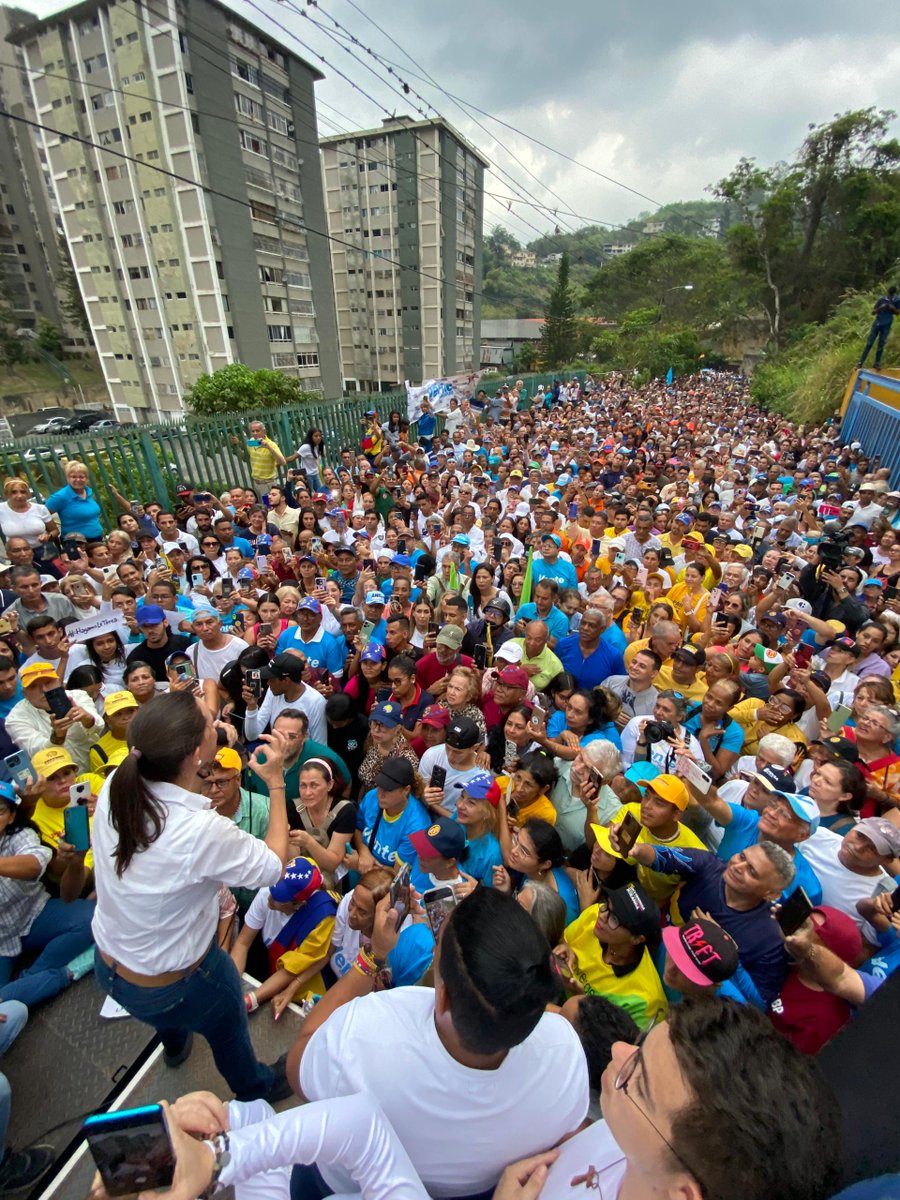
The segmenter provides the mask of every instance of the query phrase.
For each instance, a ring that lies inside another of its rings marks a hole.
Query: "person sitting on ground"
[[[376,867],[362,875],[353,890],[343,897],[336,913],[329,964],[322,972],[327,987],[331,987],[351,969],[361,949],[369,949],[374,928],[376,906],[389,892],[394,876],[386,867]],[[435,943],[430,927],[408,912],[401,921],[398,941],[387,957],[381,980],[382,986],[402,987],[418,983],[429,969],[434,955]]]
[[[290,1001],[311,994],[323,995],[325,988],[320,969],[328,962],[339,897],[326,888],[321,872],[311,859],[293,858],[287,862],[282,880],[266,889],[260,889],[246,913],[244,925],[230,954],[239,972],[244,971],[249,950],[260,930],[268,951],[270,975],[260,986],[246,996],[247,1010],[252,1013],[262,1003],[271,999],[274,1012],[278,1017]]]

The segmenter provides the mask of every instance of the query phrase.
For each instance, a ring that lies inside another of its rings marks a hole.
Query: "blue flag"
[[[671,386],[673,384],[674,376],[673,368],[670,367],[667,373],[666,380],[668,386]]]

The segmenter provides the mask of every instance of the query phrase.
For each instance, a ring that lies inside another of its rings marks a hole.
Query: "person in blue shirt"
[[[421,412],[417,420],[417,438],[421,446],[427,451],[431,450],[437,424],[435,415],[431,410],[429,401],[424,396],[421,402]]]
[[[439,817],[426,829],[412,832],[409,839],[416,854],[411,874],[411,882],[414,889],[420,894],[439,887],[448,886],[466,885],[460,862],[464,855],[466,847],[466,833],[453,817]]]
[[[533,559],[532,570],[532,577],[535,584],[542,579],[547,578],[555,580],[560,587],[577,589],[579,583],[576,571],[571,562],[560,557],[561,539],[557,534],[546,532],[541,536],[540,543],[541,557]]]
[[[701,703],[692,705],[687,712],[683,724],[697,739],[704,752],[707,766],[716,782],[723,778],[741,754],[745,739],[743,730],[739,723],[728,715],[729,710],[741,699],[742,693],[740,685],[735,679],[724,678],[709,687]]]
[[[229,515],[223,515],[214,520],[214,531],[222,545],[222,556],[228,550],[234,548],[240,550],[243,557],[248,559],[253,557],[253,549],[250,541],[242,537],[235,536],[233,518]]]
[[[512,636],[524,636],[526,624],[530,621],[541,620],[547,625],[549,632],[548,644],[552,650],[558,641],[569,634],[569,619],[555,604],[559,591],[559,584],[555,579],[546,578],[539,581],[534,587],[534,601],[520,606],[515,615],[515,632]]]
[[[429,828],[433,822],[424,806],[412,793],[415,777],[412,765],[405,759],[390,757],[385,760],[372,788],[363,797],[358,806],[356,832],[353,839],[353,844],[358,856],[358,870],[362,874],[379,864],[395,869],[406,862],[412,865],[416,862],[416,852],[410,840],[411,833]]]
[[[593,688],[604,683],[609,676],[626,674],[623,655],[603,640],[602,636],[609,622],[609,615],[602,610],[589,608],[583,615],[578,632],[563,638],[553,648],[564,669],[572,674],[581,688]]]
[[[864,349],[857,367],[862,368],[870,351],[877,341],[874,365],[876,370],[880,367],[886,341],[891,329],[894,315],[900,315],[900,298],[897,287],[892,285],[887,289],[887,293],[878,298],[872,310],[875,317]]]
[[[286,628],[279,637],[276,648],[276,655],[292,649],[303,653],[310,667],[326,670],[337,679],[342,678],[344,667],[344,655],[338,638],[322,628],[322,611],[320,602],[311,597],[303,597],[295,613],[300,625]]]
[[[818,806],[809,796],[794,793],[792,782],[790,791],[771,788],[768,803],[758,810],[723,801],[712,787],[705,796],[692,786],[692,794],[713,818],[716,823],[727,829],[730,836],[724,850],[721,843],[716,854],[724,860],[762,841],[773,842],[791,856],[795,867],[794,878],[783,893],[783,900],[799,887],[803,888],[814,905],[822,902],[822,886],[815,872],[798,847],[818,829],[820,821]],[[780,776],[787,773],[770,766],[766,770]],[[762,786],[770,787],[767,779]]]
[[[80,533],[89,540],[100,540],[105,536],[101,518],[102,514],[100,506],[94,498],[93,490],[88,486],[89,477],[87,467],[74,459],[65,466],[66,486],[51,494],[46,501],[47,509],[58,516],[62,541],[70,534]]]
[[[356,587],[360,576],[359,565],[356,553],[351,547],[339,546],[335,550],[335,558],[337,562],[337,570],[329,571],[328,578],[336,582],[341,590],[341,604],[353,604]]]
[[[744,1004],[746,999],[731,981],[739,968],[739,951],[734,939],[715,923],[701,918],[681,926],[670,925],[663,928],[657,963],[664,989],[672,1004],[687,996],[728,998]]]
[[[466,835],[466,847],[461,860],[461,867],[466,874],[484,886],[493,886],[493,869],[502,865],[502,852],[497,835],[498,819],[498,807],[502,792],[493,775],[488,772],[480,772],[464,782],[455,785],[459,790],[456,819]]]
[[[881,893],[869,899],[859,900],[857,907],[860,915],[871,924],[878,934],[878,950],[857,968],[861,971],[874,976],[882,982],[900,967],[900,912],[894,908],[895,899],[900,906],[900,894],[896,891],[892,893]]]

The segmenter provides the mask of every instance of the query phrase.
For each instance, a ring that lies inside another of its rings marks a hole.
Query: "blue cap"
[[[16,792],[12,784],[5,781],[0,781],[0,801],[17,808],[20,804],[22,799],[20,795]]]
[[[561,539],[557,535],[550,532],[546,532],[542,534],[540,541],[544,541],[551,540],[557,547],[561,547]]]
[[[309,858],[299,857],[291,860],[286,864],[284,874],[278,882],[269,888],[271,898],[277,902],[288,903],[305,903],[323,884],[323,877],[317,865]]]
[[[240,568],[237,574],[237,579],[252,580],[256,578],[256,573],[253,568],[249,567]]]
[[[645,786],[651,781],[657,778],[662,773],[652,762],[634,762],[624,774],[626,779],[640,787]]]
[[[673,519],[680,523],[687,524],[691,524],[693,519],[693,518],[686,514],[680,513]]]
[[[820,823],[820,811],[815,801],[807,795],[800,793],[779,792],[775,793],[786,801],[795,815],[810,826],[810,834],[815,833]]]
[[[158,624],[166,621],[166,613],[160,606],[150,604],[142,606],[137,610],[136,619],[139,626],[143,625]]]
[[[369,716],[369,721],[375,721],[389,728],[395,728],[401,723],[401,707],[399,703],[395,701],[387,701],[375,706],[372,710]]]
[[[468,535],[460,533],[454,536],[452,540],[454,544],[465,546],[471,546],[471,541]]]
[[[220,620],[220,614],[210,605],[205,604],[196,606],[194,610],[190,612],[189,619],[192,623],[199,616],[210,616]]]
[[[383,592],[379,590],[373,590],[366,593],[364,599],[364,604],[376,604],[384,606],[386,602],[386,599]]]
[[[361,661],[382,663],[386,656],[386,652],[384,648],[380,643],[370,642],[362,652],[360,656]]]
[[[455,783],[455,788],[463,790],[474,799],[488,799],[495,808],[501,796],[501,790],[494,776],[490,772],[483,771],[471,776],[466,780]]]
[[[402,554],[394,554],[391,559],[391,565],[409,568],[412,564],[412,560],[408,555]]]
[[[307,596],[301,599],[298,605],[298,611],[303,610],[312,612],[316,614],[321,614],[321,605],[319,601],[312,597]]]

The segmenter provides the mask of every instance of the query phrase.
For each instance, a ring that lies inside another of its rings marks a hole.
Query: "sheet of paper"
[[[99,1015],[103,1018],[108,1019],[116,1019],[130,1016],[126,1009],[121,1006],[110,996],[106,996],[101,1007]]]

